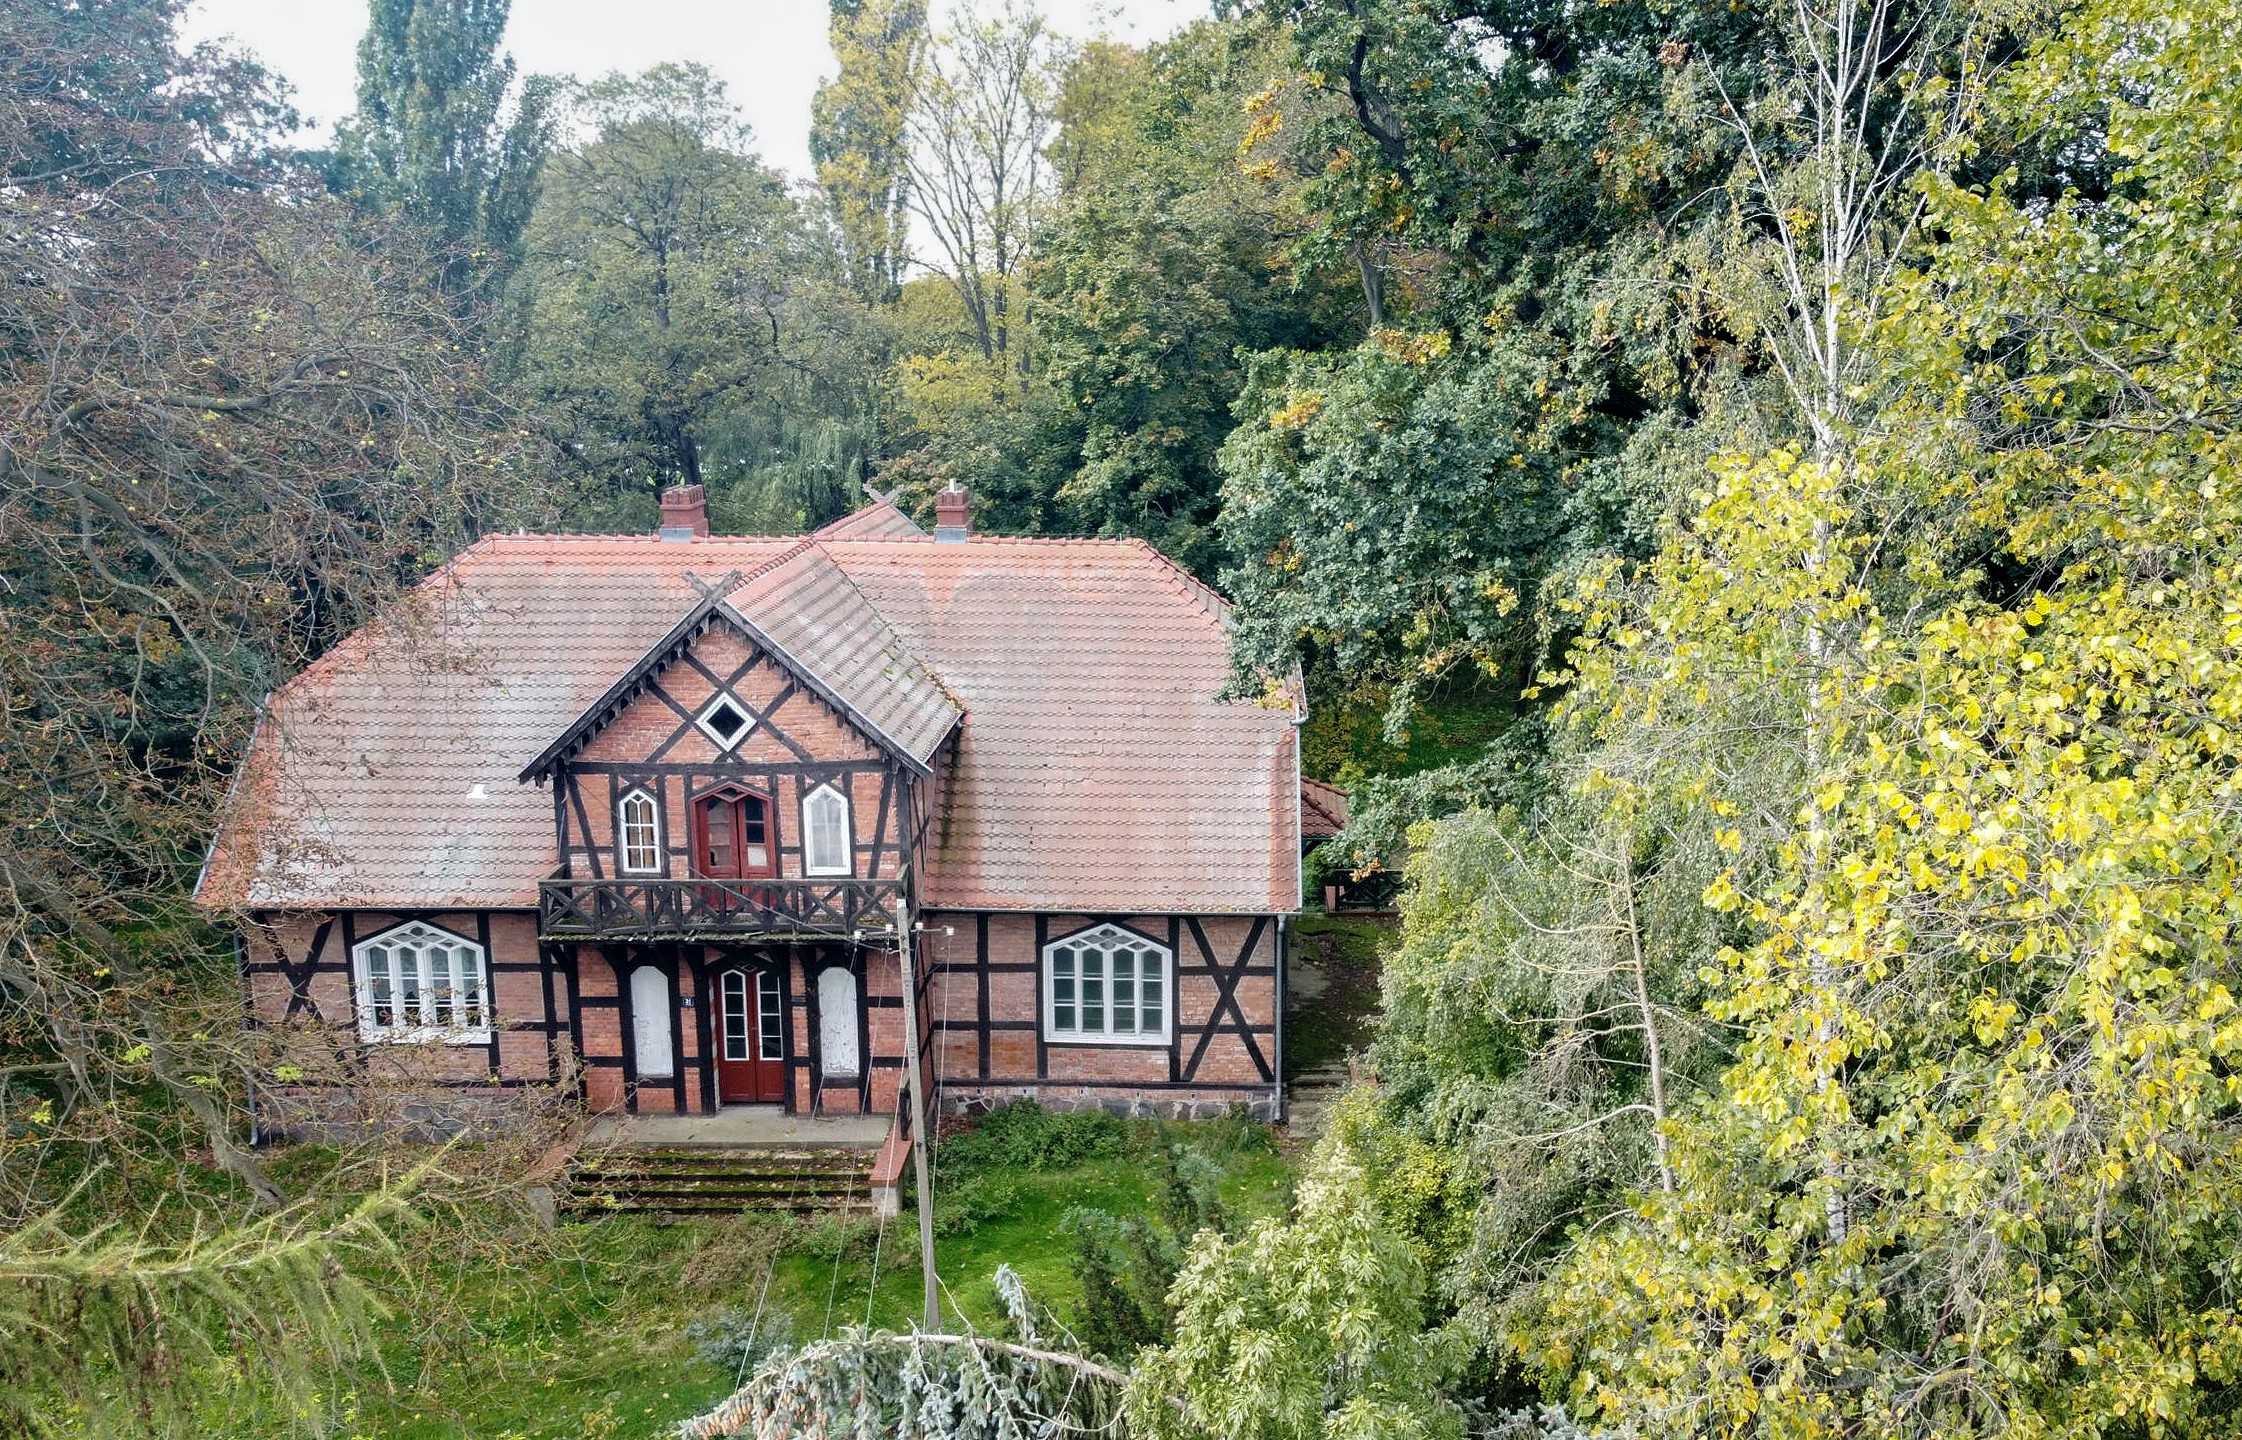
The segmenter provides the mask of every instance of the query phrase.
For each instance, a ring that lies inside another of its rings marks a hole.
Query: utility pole
[[[933,1241],[931,1181],[927,1157],[930,1138],[923,1085],[912,947],[912,923],[907,899],[897,899],[898,953],[904,1023],[905,1080],[911,1099],[913,1149],[924,1294],[923,1330],[931,1333],[940,1329]]]

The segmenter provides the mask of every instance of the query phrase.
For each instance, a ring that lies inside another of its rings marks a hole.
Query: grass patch
[[[1059,1232],[1063,1216],[1078,1205],[1128,1215],[1154,1208],[1155,1168],[1146,1162],[1158,1146],[1191,1142],[1219,1161],[1224,1203],[1245,1218],[1282,1212],[1290,1199],[1290,1172],[1263,1126],[1240,1120],[1184,1122],[1121,1118],[1094,1111],[1052,1114],[1024,1104],[999,1111],[978,1129],[951,1136],[936,1152],[935,1251],[945,1320],[960,1312],[977,1327],[993,1327],[1003,1316],[992,1279],[999,1264],[1011,1264],[1035,1300],[1070,1322],[1083,1301],[1071,1250]],[[774,1295],[795,1317],[798,1335],[810,1340],[849,1323],[896,1329],[916,1322],[923,1312],[915,1211],[908,1207],[883,1229],[876,1221],[852,1220],[781,1257],[773,1276]]]
[[[746,1336],[760,1297],[793,1341],[811,1342],[851,1325],[906,1328],[921,1314],[916,1215],[908,1204],[897,1219],[744,1216],[710,1220],[620,1215],[541,1230],[519,1216],[477,1225],[441,1219],[408,1235],[409,1255],[377,1284],[390,1313],[375,1325],[376,1357],[336,1376],[296,1415],[259,1380],[253,1358],[210,1379],[201,1432],[264,1440],[310,1432],[359,1440],[549,1440],[654,1436],[721,1399],[736,1384],[736,1366],[710,1360]],[[1240,1120],[1191,1123],[1117,1118],[1100,1112],[1050,1114],[1022,1105],[949,1137],[939,1152],[934,1221],[946,1324],[960,1311],[976,1326],[994,1327],[1002,1316],[992,1279],[999,1264],[1011,1264],[1039,1303],[1070,1322],[1083,1300],[1061,1219],[1077,1205],[1130,1214],[1154,1207],[1158,1147],[1186,1141],[1219,1161],[1224,1202],[1244,1217],[1281,1212],[1290,1199],[1290,1174],[1266,1127]],[[322,1157],[310,1146],[273,1155],[282,1169],[316,1168]]]

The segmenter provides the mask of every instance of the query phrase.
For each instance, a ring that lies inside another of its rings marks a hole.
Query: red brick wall
[[[1028,1096],[1050,1106],[1109,1104],[1174,1113],[1194,1113],[1241,1102],[1268,1114],[1276,1104],[1279,917],[1123,917],[1119,923],[1162,946],[1174,945],[1172,1039],[1166,1046],[1060,1044],[1043,1040],[1039,933],[1045,944],[1093,924],[1091,916],[929,911],[924,951],[930,970],[930,1018],[936,1029],[935,1080],[947,1108],[969,1108]],[[1223,985],[1232,979],[1245,1034],[1227,1007],[1212,1034],[1208,1033]]]
[[[496,1097],[510,1090],[573,1082],[577,1062],[570,1036],[566,982],[540,964],[534,915],[520,911],[449,912],[413,917],[485,947],[494,1021],[489,1042],[366,1040],[360,1034],[351,950],[408,918],[392,911],[260,915],[243,932],[244,977],[251,1021],[261,1045],[260,1109],[272,1112],[267,1129],[288,1129],[282,1117],[291,1100],[307,1102],[314,1093],[341,1089],[355,1096],[365,1126],[379,1127],[380,1114],[413,1096],[438,1092]],[[316,1108],[325,1120],[338,1115],[331,1095]]]
[[[782,994],[787,1010],[789,1110],[804,1114],[892,1113],[897,1099],[903,1054],[900,1002],[895,952],[829,943],[748,947],[646,945],[619,948],[621,977],[602,947],[577,946],[587,1108],[634,1113],[705,1113],[715,1094],[715,1076],[704,1060],[702,1026],[715,1035],[716,973],[735,964],[754,969],[773,962],[782,968]],[[682,1054],[673,1077],[645,1077],[631,1043],[635,1032],[627,976],[643,962],[675,972],[680,1000],[693,1001],[675,1011],[673,1036]],[[857,978],[860,1064],[856,1075],[828,1075],[824,1069],[815,984],[817,974],[838,961]]]

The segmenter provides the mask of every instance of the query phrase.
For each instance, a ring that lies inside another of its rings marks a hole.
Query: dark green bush
[[[1019,1100],[989,1112],[971,1129],[945,1138],[937,1154],[944,1173],[961,1175],[983,1169],[1061,1170],[1128,1153],[1136,1143],[1143,1124],[1099,1110],[1047,1111],[1033,1101]]]
[[[1018,1207],[1020,1193],[1017,1186],[986,1174],[966,1174],[945,1188],[941,1187],[935,1204],[934,1226],[935,1234],[946,1237],[968,1234],[983,1225],[1009,1217]]]

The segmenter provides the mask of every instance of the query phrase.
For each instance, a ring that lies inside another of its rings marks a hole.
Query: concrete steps
[[[1334,1063],[1296,1076],[1288,1083],[1286,1118],[1290,1137],[1296,1143],[1308,1143],[1321,1134],[1331,1110],[1351,1080],[1349,1068],[1345,1063]]]
[[[623,1145],[580,1151],[571,1169],[566,1210],[577,1216],[611,1213],[727,1214],[749,1211],[783,1211],[797,1213],[870,1211],[873,1201],[871,1178],[879,1147],[852,1145],[784,1146],[700,1146]]]

